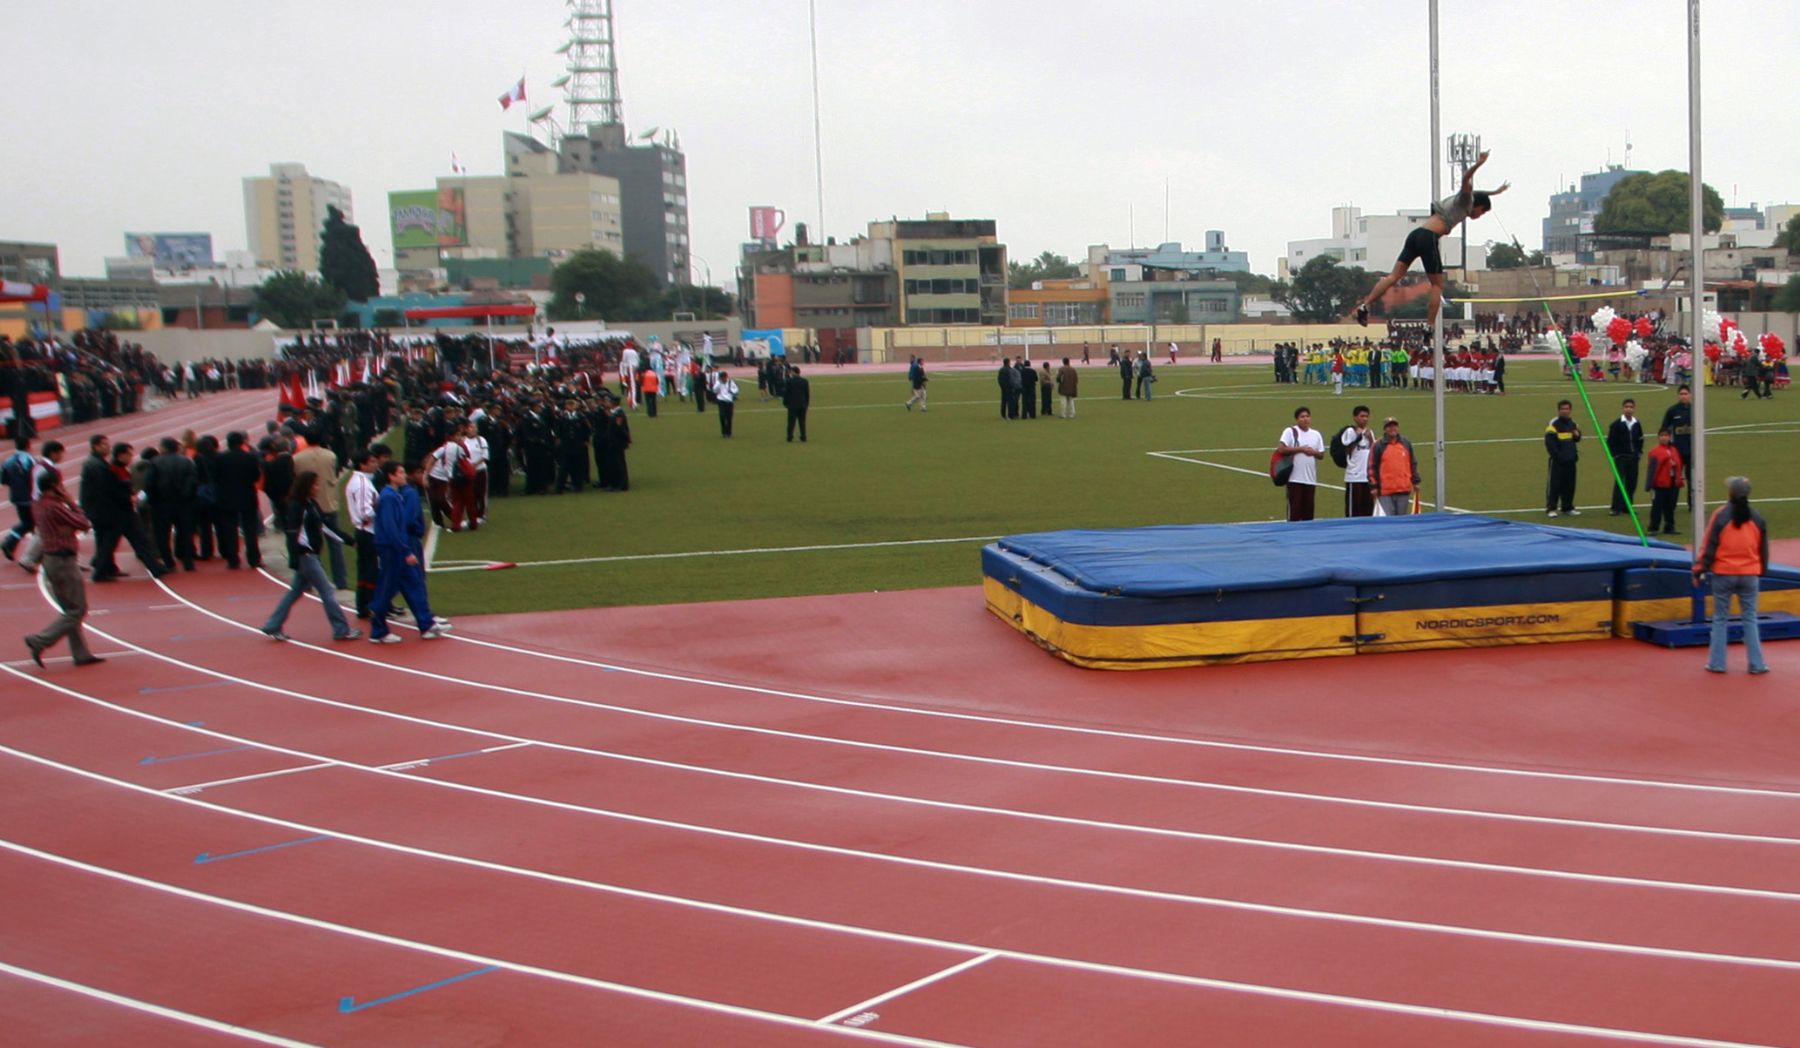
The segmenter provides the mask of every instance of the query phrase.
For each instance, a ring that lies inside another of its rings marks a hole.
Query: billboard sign
[[[396,250],[408,249],[465,246],[467,241],[466,204],[461,188],[447,186],[432,190],[400,191],[389,193],[390,217],[393,245]]]
[[[785,210],[767,206],[754,206],[749,209],[751,238],[759,241],[774,243],[786,222]]]
[[[741,331],[740,345],[746,357],[753,359],[765,357],[772,358],[784,358],[786,354],[785,349],[784,333],[782,329],[765,329],[759,330],[745,329]]]
[[[157,268],[174,269],[214,265],[212,238],[209,233],[140,233],[126,232],[125,239],[127,256],[136,259],[153,259]]]

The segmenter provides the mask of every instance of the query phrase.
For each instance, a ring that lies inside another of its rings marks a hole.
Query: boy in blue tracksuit
[[[449,623],[435,618],[430,610],[423,573],[424,514],[418,492],[422,466],[405,473],[399,462],[389,462],[383,467],[386,482],[377,496],[374,529],[379,569],[376,591],[371,601],[372,621],[370,640],[375,643],[398,643],[400,638],[388,630],[387,611],[396,592],[403,594],[424,640],[442,637]]]

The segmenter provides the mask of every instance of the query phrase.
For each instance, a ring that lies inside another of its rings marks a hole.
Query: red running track
[[[1800,1044],[1800,773],[1794,770],[1796,699],[1778,684],[1800,661],[1774,644],[1770,678],[1706,678],[1695,654],[1612,643],[1359,659],[1353,695],[1341,661],[1103,675],[1063,667],[988,618],[974,589],[709,605],[706,652],[669,645],[694,614],[679,606],[461,621],[448,641],[333,645],[317,613],[297,612],[286,646],[254,632],[280,587],[262,574],[205,569],[160,586],[141,578],[90,591],[99,668],[7,663],[0,729],[0,1017],[23,1043],[646,1044],[950,1043],[975,1045],[1241,1043],[1277,1045]],[[0,611],[26,629],[51,612],[17,574]],[[791,665],[771,665],[762,653],[769,634],[817,637]]]

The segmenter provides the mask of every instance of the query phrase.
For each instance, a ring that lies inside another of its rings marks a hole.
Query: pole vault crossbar
[[[1621,291],[1545,297],[1541,295],[1512,297],[1478,297],[1456,298],[1456,302],[1471,304],[1494,303],[1555,302],[1643,297],[1647,297],[1649,293],[1648,289],[1630,289]]]

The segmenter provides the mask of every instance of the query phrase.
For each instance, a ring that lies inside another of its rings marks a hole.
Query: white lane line
[[[747,548],[571,558],[513,563],[516,568],[564,566],[579,564],[595,564],[640,561],[844,550],[995,541],[1000,535],[974,536],[777,547]],[[441,574],[456,571],[485,570],[490,561],[470,562],[434,562],[433,574]]]
[[[250,688],[322,705],[359,711],[404,722],[516,740],[510,745],[491,747],[482,753],[529,746],[590,757],[706,776],[935,809],[1171,839],[1244,846],[1278,851],[1580,882],[1800,902],[1800,893],[1737,886],[1694,883],[1329,846],[1117,822],[890,793],[741,772],[543,740],[527,740],[495,732],[476,730],[325,698],[240,678],[147,651],[146,655]],[[189,725],[19,674],[81,701],[166,726],[179,727],[219,741],[242,744],[347,769],[386,772],[410,771],[430,763],[429,759],[381,766],[357,765],[277,745]],[[529,804],[547,803],[538,798],[431,779],[408,778],[414,781],[463,789]],[[1775,838],[1774,844],[1800,843],[1787,838]],[[597,814],[611,814],[604,809],[581,809]]]
[[[1697,1048],[1776,1048],[1780,1046],[1689,1037],[1388,1001],[1165,972],[1009,950],[989,950],[944,941],[871,932],[891,940],[995,955],[1054,967],[1275,998],[1511,1028],[1558,1032]],[[403,938],[192,890],[114,870],[0,839],[0,849],[177,897],[388,945],[586,987],[782,1025],[821,1029],[813,1020],[623,984]],[[837,1024],[824,1029],[890,1043],[934,1046],[944,1043]]]
[[[721,828],[536,797],[443,780],[421,780],[398,772],[341,762],[346,768],[493,798],[696,835],[984,879],[1254,914],[1559,948],[1755,966],[1800,971],[1800,960],[1743,956],[1418,921],[1101,883],[863,850]],[[229,812],[237,809],[190,797],[171,795],[34,755],[0,744],[0,753],[126,789]],[[309,832],[507,872],[523,871],[466,857],[425,851],[366,837],[309,827]],[[108,703],[41,680],[39,684],[101,706]],[[296,827],[301,824],[238,812],[254,819]],[[1794,902],[1793,893],[1756,892],[1761,895]],[[1711,890],[1712,894],[1747,894],[1750,889]],[[598,890],[613,890],[616,886],[583,881]],[[665,901],[696,902],[673,896],[657,896]],[[228,739],[217,732],[198,732]],[[277,752],[296,752],[270,746]]]
[[[201,792],[209,788],[283,776],[325,768],[341,766],[335,761],[326,760],[320,762],[261,773],[245,775],[175,787],[164,788],[162,792],[186,796]]]
[[[1168,785],[1188,789],[1319,802],[1329,804],[1535,824],[1589,828],[1697,839],[1744,841],[1788,845],[1800,843],[1800,838],[1754,835],[1565,818],[1404,803],[1211,782],[958,753],[788,731],[653,711],[522,689],[491,682],[472,683],[461,678],[393,664],[383,663],[297,640],[288,641],[289,646],[444,683],[677,724],[881,752],[894,753],[982,765],[1025,769],[1129,782]],[[199,672],[261,687],[267,686],[142,649],[148,654]],[[230,620],[196,604],[197,611],[253,634],[258,628]],[[91,631],[123,645],[131,643],[90,626]]]
[[[654,670],[520,647],[470,636],[451,634],[446,639],[513,654],[618,672],[652,679],[835,706],[1092,737],[1149,742],[1208,749],[1522,778],[1791,799],[1800,799],[1800,790],[1733,786],[1537,770],[1372,755],[1165,735],[924,708],[816,694]],[[654,718],[674,716],[627,707],[616,707],[584,700],[526,693],[549,699]],[[194,610],[241,630],[255,632],[255,628],[225,617],[171,592]],[[741,725],[689,720],[693,723],[752,731],[767,731]],[[808,734],[800,738],[851,745],[872,745]],[[980,760],[984,758],[929,751],[910,751],[957,759]],[[490,685],[453,678],[440,678],[479,688]],[[262,572],[273,585],[286,589],[289,584]],[[295,642],[312,650],[339,653],[302,642]],[[358,658],[365,663],[399,669],[388,664]],[[414,624],[395,622],[397,626],[415,630]],[[491,685],[497,690],[509,690],[503,685]]]
[[[13,976],[144,1013],[263,1044],[283,1046],[287,1048],[310,1048],[310,1044],[159,1005],[20,967],[0,960],[0,971]]]
[[[819,1025],[831,1025],[860,1015],[869,1009],[924,987],[941,981],[990,961],[999,956],[996,952],[989,951],[866,1000],[816,1020]]]
[[[481,755],[533,745],[525,740],[456,754],[441,755],[386,764],[372,767],[377,770],[386,771],[410,771],[444,761],[470,756]],[[360,768],[365,767],[360,765],[348,765],[348,767]]]
[[[816,1028],[811,1019],[640,987],[408,939],[189,889],[77,860],[7,840],[0,840],[0,849],[103,878],[201,903],[399,948],[497,968],[590,989],[611,991],[634,997],[790,1027]],[[886,1043],[941,1047],[943,1042],[879,1032],[839,1027],[838,1032]]]

